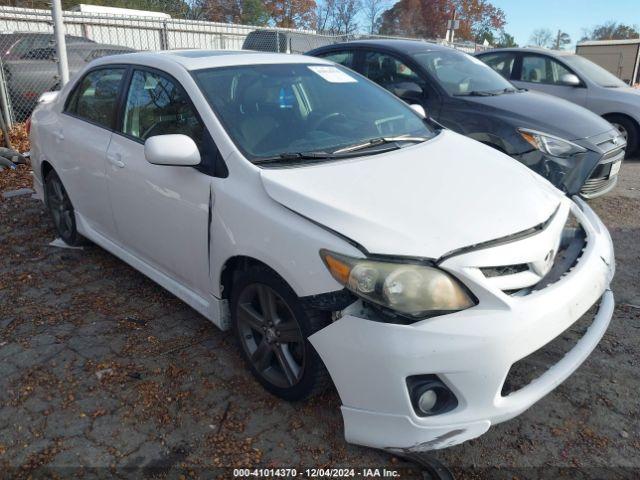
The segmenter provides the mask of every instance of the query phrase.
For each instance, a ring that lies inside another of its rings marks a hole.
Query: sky
[[[561,29],[569,34],[573,44],[580,40],[583,34],[583,28],[591,28],[610,20],[614,20],[625,24],[640,25],[640,0],[490,0],[491,3],[500,8],[505,12],[507,22],[505,28],[507,32],[514,36],[517,43],[522,46],[528,44],[533,30],[540,28],[548,28],[555,33]]]

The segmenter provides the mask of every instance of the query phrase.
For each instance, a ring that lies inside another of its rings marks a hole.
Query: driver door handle
[[[113,165],[119,168],[123,168],[125,167],[125,163],[121,160],[121,154],[117,153],[115,154],[107,154],[107,160]]]

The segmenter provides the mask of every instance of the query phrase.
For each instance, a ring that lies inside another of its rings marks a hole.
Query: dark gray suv
[[[306,54],[331,60],[353,69],[384,87],[408,103],[421,105],[430,117],[446,127],[503,151],[545,177],[568,195],[580,194],[587,199],[607,193],[615,186],[619,169],[625,153],[625,141],[616,129],[607,121],[581,107],[561,99],[541,93],[527,91],[516,87],[482,62],[474,57],[447,47],[419,41],[397,40],[365,40],[330,45],[312,50]]]

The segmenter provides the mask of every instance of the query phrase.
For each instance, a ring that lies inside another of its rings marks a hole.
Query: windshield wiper
[[[502,92],[488,91],[474,90],[472,91],[453,95],[456,96],[495,96]]]
[[[322,151],[313,151],[311,152],[286,152],[270,157],[264,157],[253,160],[253,164],[263,164],[284,162],[288,161],[307,160],[321,160],[334,158],[334,154]]]
[[[404,142],[420,143],[429,139],[428,137],[414,136],[396,136],[394,137],[380,137],[371,139],[364,142],[345,147],[334,151],[333,154],[341,154],[353,152],[361,150],[375,146],[389,143]]]

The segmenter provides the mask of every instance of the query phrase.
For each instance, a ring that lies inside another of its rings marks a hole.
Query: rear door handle
[[[125,163],[121,160],[121,154],[108,154],[107,156],[107,160],[113,165],[119,168],[123,168],[125,167]]]

